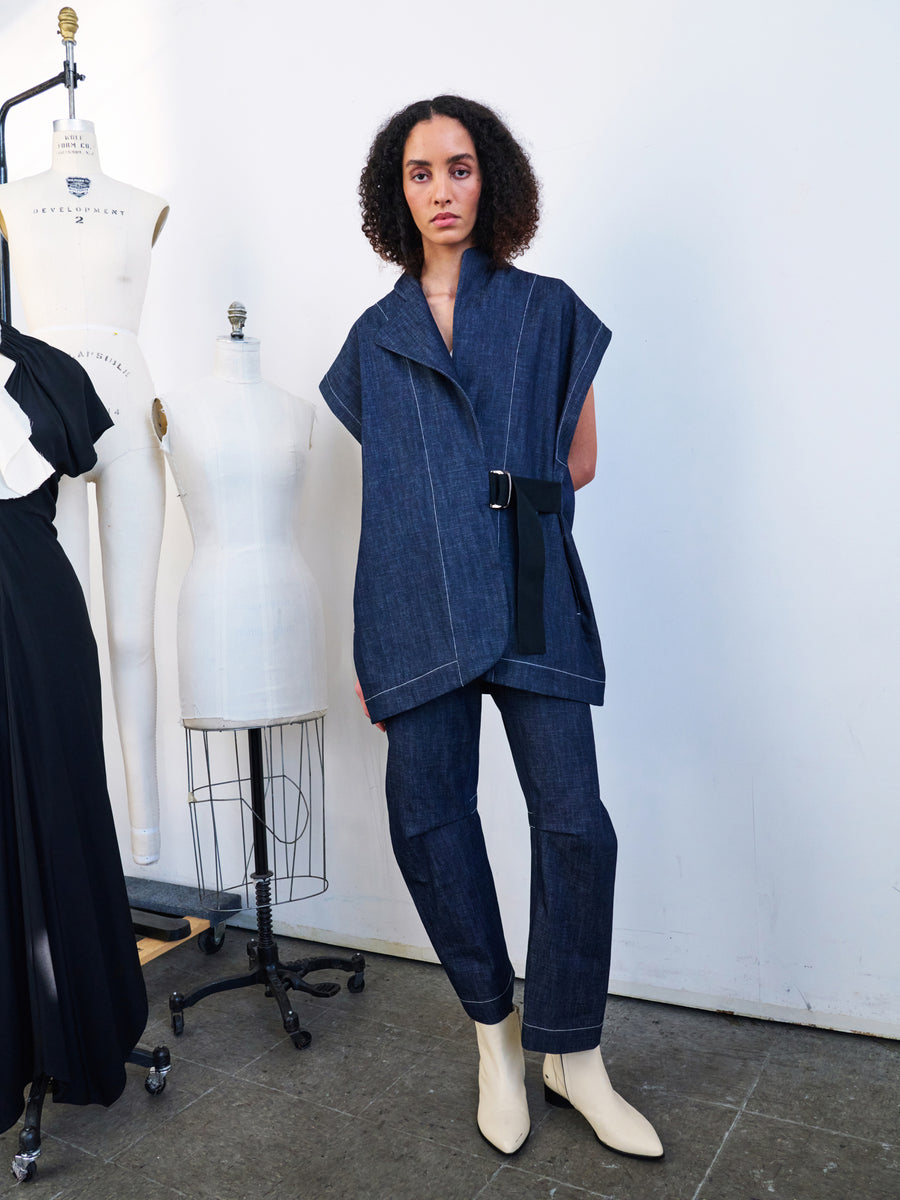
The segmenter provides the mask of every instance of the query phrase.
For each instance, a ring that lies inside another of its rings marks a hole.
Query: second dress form
[[[218,338],[213,374],[190,387],[166,395],[157,410],[157,429],[191,527],[195,553],[180,592],[178,615],[178,663],[182,718],[186,727],[222,729],[280,724],[321,715],[327,707],[323,615],[318,587],[299,550],[297,532],[300,504],[316,407],[261,378],[258,339]]]
[[[84,367],[115,423],[97,442],[97,463],[84,477],[62,480],[56,522],[61,541],[87,595],[89,532],[86,481],[95,482],[113,690],[124,762],[134,862],[144,865],[158,860],[160,847],[156,741],[156,671],[154,649],[154,614],[157,571],[164,516],[164,470],[148,412],[155,391],[136,337],[149,273],[151,248],[169,213],[165,200],[108,177],[101,171],[93,123],[82,120],[54,121],[51,168],[44,173],[0,186],[0,225],[9,240],[11,260],[30,333],[71,355]]]

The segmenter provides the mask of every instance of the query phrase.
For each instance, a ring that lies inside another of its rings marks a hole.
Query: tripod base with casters
[[[37,1167],[37,1160],[41,1153],[41,1120],[44,1101],[52,1078],[45,1075],[34,1080],[27,1100],[24,1123],[19,1135],[19,1151],[12,1160],[12,1171],[18,1182],[26,1182],[34,1177]],[[135,1048],[125,1061],[149,1068],[144,1087],[152,1095],[160,1095],[165,1088],[167,1075],[172,1065],[168,1047],[158,1046],[151,1052]]]
[[[346,958],[335,956],[316,956],[291,962],[281,962],[272,929],[270,886],[271,872],[252,875],[256,885],[257,935],[248,942],[249,972],[242,975],[223,979],[200,988],[186,996],[178,992],[171,994],[169,1001],[173,1032],[179,1036],[184,1030],[183,1011],[209,995],[259,984],[265,986],[265,995],[276,999],[281,1015],[283,1026],[297,1049],[306,1047],[311,1042],[311,1034],[300,1027],[299,1018],[292,1008],[287,993],[292,989],[320,997],[332,997],[340,991],[340,985],[334,982],[308,983],[304,977],[312,972],[327,969],[342,970],[351,974],[346,984],[349,991],[359,993],[365,986],[365,960],[362,954],[354,953]]]

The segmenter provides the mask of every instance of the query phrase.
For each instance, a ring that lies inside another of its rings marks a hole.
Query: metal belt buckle
[[[512,481],[510,471],[499,469],[494,469],[489,472],[490,477],[498,476],[505,477],[506,483],[506,497],[504,502],[500,503],[489,500],[489,506],[492,509],[505,509],[509,507],[512,497]],[[493,493],[494,488],[490,489]]]

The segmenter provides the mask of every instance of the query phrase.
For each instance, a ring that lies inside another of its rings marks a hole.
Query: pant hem
[[[585,1029],[558,1031],[538,1030],[523,1023],[522,1038],[523,1049],[546,1054],[558,1054],[578,1052],[593,1049],[600,1044],[603,1024]]]
[[[486,1025],[501,1023],[513,1010],[513,985],[512,982],[507,990],[494,1000],[482,1004],[460,1001],[464,1010],[471,1019]]]

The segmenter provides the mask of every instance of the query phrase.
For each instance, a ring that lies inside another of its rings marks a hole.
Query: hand
[[[355,691],[364,713],[367,718],[371,718],[364,698],[359,680],[357,678],[355,685]],[[382,722],[375,722],[377,728],[384,732],[385,730],[385,724]]]

